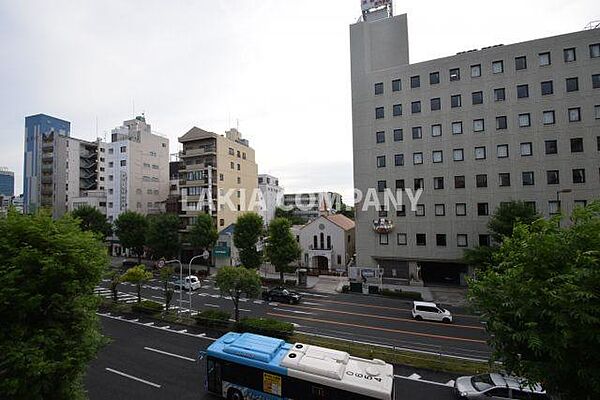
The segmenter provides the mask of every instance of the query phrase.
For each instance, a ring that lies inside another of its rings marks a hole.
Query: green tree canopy
[[[266,248],[266,256],[280,274],[280,278],[282,283],[284,282],[284,272],[287,272],[290,263],[297,260],[300,256],[301,250],[297,242],[290,229],[290,224],[288,220],[284,218],[276,218],[270,222],[268,229],[268,240]]]
[[[100,234],[104,238],[112,234],[112,227],[105,215],[100,212],[97,208],[88,205],[84,205],[71,212],[72,216],[80,220],[80,226],[83,231],[91,231]]]
[[[257,244],[263,233],[263,218],[256,213],[252,212],[248,212],[238,217],[235,227],[234,236],[234,245],[238,248],[241,263],[244,267],[256,269],[260,267],[262,259],[262,255],[256,248]]]
[[[549,221],[541,219],[530,225],[517,224],[511,238],[506,239],[494,257],[496,266],[480,272],[470,283],[469,298],[472,304],[482,315],[492,336],[490,340],[495,356],[509,372],[526,378],[533,382],[541,382],[549,392],[562,395],[564,399],[585,399],[600,398],[600,357],[596,350],[600,348],[600,202],[595,202],[584,208],[578,208],[573,213],[571,226],[567,228],[557,228],[557,218]]]
[[[148,225],[147,219],[141,214],[131,211],[126,211],[120,215],[114,222],[115,228],[115,233],[119,239],[120,243],[123,248],[130,249],[138,256],[138,263],[141,263],[141,258],[144,252],[144,248],[146,239],[146,233]]]
[[[208,214],[199,214],[196,221],[189,234],[189,239],[191,243],[196,249],[209,250],[213,248],[218,238],[218,232],[212,217]]]
[[[136,285],[138,301],[138,303],[141,302],[141,289],[142,285],[150,280],[153,276],[151,272],[147,271],[145,265],[138,265],[127,270],[120,278],[121,282],[129,282]]]
[[[173,214],[160,214],[148,216],[148,227],[146,233],[146,244],[152,254],[157,258],[162,258],[171,259],[178,255],[180,248],[180,243],[179,232],[180,222],[178,216]]]
[[[287,219],[290,223],[292,225],[303,225],[307,223],[309,221],[305,218],[303,218],[294,214],[294,211],[298,209],[295,208],[291,210],[284,210],[283,208],[277,207],[275,211],[275,218],[283,218]]]
[[[257,271],[252,269],[248,269],[241,267],[224,266],[218,270],[215,281],[220,290],[223,295],[230,296],[234,304],[235,318],[236,322],[239,322],[239,301],[241,296],[254,297],[260,292],[261,286],[261,281]]]
[[[48,213],[42,212],[32,215],[22,215],[12,211],[0,220],[0,397],[14,399],[82,399],[86,397],[81,380],[88,364],[95,356],[103,342],[95,312],[99,302],[94,293],[94,287],[98,285],[109,262],[105,246],[93,232],[82,232],[78,221],[68,215],[54,222]]]

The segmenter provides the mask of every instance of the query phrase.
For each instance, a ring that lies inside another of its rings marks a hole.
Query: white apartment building
[[[382,267],[386,277],[435,283],[464,283],[463,276],[469,272],[461,262],[464,249],[491,243],[486,227],[489,217],[500,203],[515,200],[526,201],[545,217],[560,211],[567,214],[575,207],[600,198],[600,30],[595,29],[508,45],[497,45],[411,65],[409,58],[407,14],[392,16],[391,5],[373,12],[366,11],[362,20],[350,26],[354,167],[354,186],[364,192],[374,187],[381,199],[385,190],[424,189],[417,208],[413,212],[404,195],[405,207],[362,210],[361,203],[356,205],[357,267]]]
[[[260,211],[260,213],[266,226],[268,225],[272,219],[274,219],[276,210],[279,204],[278,202],[283,200],[283,196],[284,188],[279,185],[279,179],[271,175],[265,174],[260,174],[258,177],[258,187],[260,190],[263,197],[264,207]]]

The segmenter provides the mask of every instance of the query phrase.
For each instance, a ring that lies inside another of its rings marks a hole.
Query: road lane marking
[[[252,302],[255,304],[262,304],[265,302],[261,300],[256,300]]]
[[[313,313],[301,311],[285,309],[281,308],[275,307],[272,309],[285,312],[289,312],[297,314],[313,315]]]
[[[267,313],[268,315],[286,318],[291,318],[320,323],[329,324],[352,327],[383,331],[404,334],[408,335],[424,337],[447,340],[452,340],[476,343],[487,344],[487,342],[483,340],[472,339],[432,334],[400,330],[380,327],[375,327],[341,322],[296,316],[285,315],[287,314]]]
[[[422,377],[418,374],[414,373],[407,378],[410,379],[418,380]]]
[[[299,294],[306,296],[310,296],[322,298],[328,298],[329,296],[305,292],[300,292]]]
[[[176,354],[167,352],[165,351],[149,347],[144,347],[144,349],[150,351],[161,354],[181,359],[192,362],[193,362],[197,361],[195,359]]]
[[[319,303],[315,303],[303,301],[302,304],[307,305],[317,306],[321,306],[323,305]]]
[[[205,302],[204,306],[215,308],[220,308],[220,306],[218,305],[206,303]]]
[[[157,388],[161,388],[161,385],[142,379],[113,369],[111,368],[106,368],[106,371],[125,377]]]
[[[248,312],[252,312],[252,310],[244,309],[240,308],[239,311]]]
[[[394,375],[394,378],[399,379],[409,380],[413,381],[417,381],[420,383],[430,384],[433,385],[447,387],[448,385],[443,383],[432,381],[420,379],[415,379],[411,377],[407,377],[398,375]],[[418,374],[414,374],[412,375],[416,375]]]

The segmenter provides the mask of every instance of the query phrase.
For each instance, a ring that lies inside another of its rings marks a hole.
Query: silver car
[[[539,384],[532,387],[524,384],[524,380],[518,378],[496,373],[482,375],[460,377],[455,380],[454,388],[456,396],[461,399],[492,399],[496,400],[511,399],[542,400],[549,400],[549,398]]]

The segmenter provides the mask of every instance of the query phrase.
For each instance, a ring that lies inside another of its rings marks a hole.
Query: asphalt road
[[[90,364],[85,381],[90,400],[116,400],[191,399],[215,399],[217,398],[204,392],[205,363],[195,361],[197,353],[209,346],[213,339],[198,332],[183,331],[184,327],[145,325],[144,319],[128,321],[109,316],[100,316],[104,334],[112,340],[99,354],[97,359]],[[451,382],[443,382],[448,378],[443,376],[441,382],[420,379],[418,374],[407,371],[396,371],[396,399],[426,400],[452,399]]]
[[[487,335],[484,327],[477,317],[450,308],[454,317],[454,324],[448,324],[413,320],[410,313],[411,303],[403,300],[376,296],[367,296],[348,294],[327,294],[305,291],[301,303],[297,305],[271,303],[253,299],[242,299],[240,310],[241,316],[265,316],[296,323],[298,331],[416,350],[485,360],[489,354],[489,348],[486,343]],[[192,312],[208,309],[218,309],[232,312],[233,308],[232,301],[221,295],[210,279],[204,282],[203,287],[192,294]],[[159,281],[154,280],[143,287],[142,296],[150,300],[164,302],[163,291]],[[131,302],[135,301],[135,286],[128,284],[120,284],[119,289],[122,293],[119,299]],[[180,309],[190,312],[188,292],[184,292]],[[104,281],[101,288],[97,288],[99,295],[109,297],[108,281]],[[174,305],[179,306],[179,292],[174,295]]]

